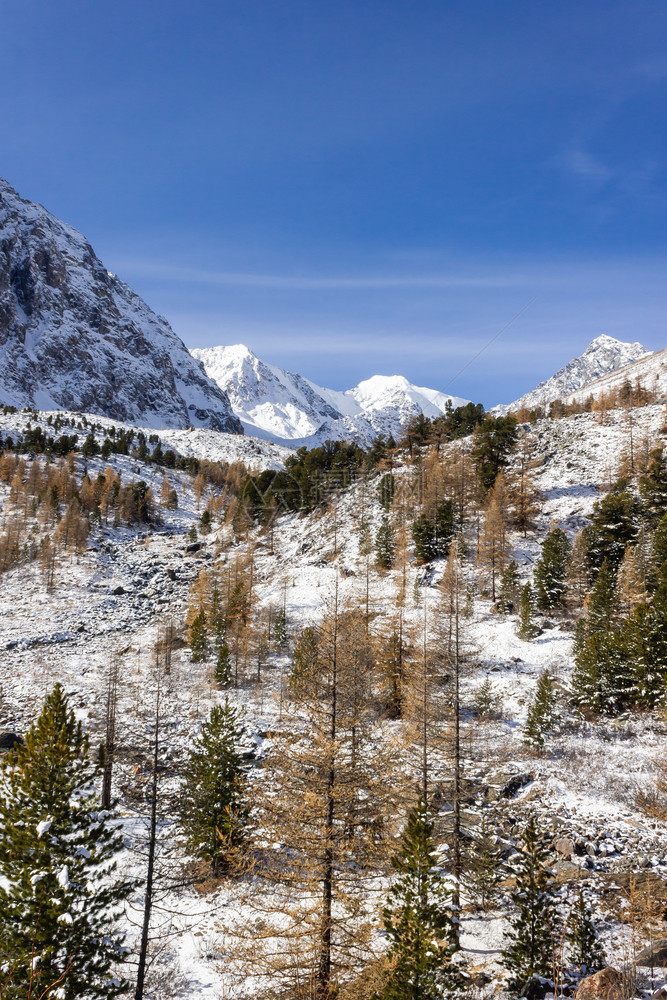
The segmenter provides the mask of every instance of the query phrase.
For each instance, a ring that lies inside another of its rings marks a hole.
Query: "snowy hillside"
[[[401,376],[374,376],[346,392],[324,388],[303,377],[262,361],[243,344],[191,350],[192,355],[203,363],[208,374],[228,395],[234,412],[242,423],[247,433],[297,447],[304,445],[312,447],[328,439],[337,440],[353,439],[366,447],[380,433],[398,437],[411,418],[421,413],[431,418],[443,413],[449,400],[455,408],[468,401],[430,389],[414,386]]]
[[[121,668],[116,717],[118,743],[112,779],[124,836],[119,871],[144,879],[152,770],[149,741],[159,685],[164,722],[160,743],[159,837],[156,862],[160,880],[159,911],[152,924],[151,998],[193,1000],[207,995],[247,1000],[271,996],[257,985],[237,943],[274,902],[269,880],[213,873],[185,842],[178,807],[184,793],[184,763],[201,724],[226,699],[245,710],[241,745],[253,808],[277,780],[272,754],[282,734],[294,740],[313,720],[290,695],[295,648],[303,629],[330,614],[332,594],[342,606],[361,609],[364,628],[340,641],[341,658],[372,634],[372,682],[384,676],[388,630],[399,620],[407,635],[405,685],[419,677],[420,647],[442,616],[443,558],[422,566],[417,560],[410,530],[432,483],[464,504],[461,570],[469,603],[460,625],[471,655],[461,679],[464,784],[463,821],[470,845],[481,820],[491,825],[499,887],[490,905],[479,906],[467,879],[461,908],[461,960],[481,985],[451,998],[517,1000],[518,992],[508,990],[501,951],[513,906],[509,895],[528,817],[538,820],[561,912],[568,913],[578,888],[585,886],[609,964],[627,963],[627,942],[619,915],[629,878],[650,878],[655,892],[667,890],[667,822],[645,806],[658,781],[665,734],[663,711],[629,711],[616,718],[578,715],[572,702],[573,626],[580,607],[533,614],[534,634],[521,637],[517,612],[498,613],[480,553],[489,511],[474,489],[458,494],[473,469],[465,466],[470,440],[454,442],[415,461],[400,453],[392,466],[397,495],[388,512],[377,491],[386,469],[365,470],[318,508],[283,513],[271,524],[234,527],[232,482],[222,486],[186,470],[144,462],[135,454],[81,455],[81,443],[95,419],[97,441],[120,437],[120,423],[74,413],[10,413],[0,416],[0,435],[20,438],[38,424],[53,433],[79,435],[78,452],[68,456],[3,455],[0,484],[6,539],[18,531],[19,545],[0,544],[0,732],[25,733],[56,681],[60,682],[94,746],[105,740],[110,663]],[[617,475],[625,453],[640,467],[654,443],[665,443],[663,408],[659,402],[631,412],[586,413],[524,425],[505,472],[516,483],[526,455],[537,502],[533,522],[525,533],[508,522],[504,558],[515,560],[520,584],[533,583],[544,540],[556,526],[573,540]],[[239,675],[223,686],[215,678],[215,649],[199,660],[192,653],[192,615],[214,585],[225,596],[233,580],[249,586],[248,624],[228,632]],[[277,469],[288,450],[257,440],[200,429],[156,431],[162,444],[184,455]],[[523,739],[541,672],[554,678],[559,721],[537,750]],[[433,754],[439,852],[452,817],[452,757]],[[382,868],[363,898],[372,913],[365,946],[372,957],[387,946],[380,916],[391,874]],[[150,487],[157,517],[134,524],[112,498],[140,482]],[[140,881],[121,922],[131,955],[123,971],[133,979],[144,897]],[[386,518],[405,545],[388,571],[376,568],[372,548]],[[411,736],[400,719],[383,717],[379,697],[368,713],[408,755]],[[67,542],[64,527],[82,502],[92,507],[87,543]],[[157,649],[168,623],[176,634],[167,669],[161,667]],[[387,777],[377,769],[381,746],[372,742],[373,790],[378,796]],[[637,924],[633,955],[658,931]],[[363,404],[382,403],[386,385],[371,385]],[[288,830],[270,842],[293,860]],[[274,627],[279,609],[284,609],[288,639],[279,641]],[[290,813],[309,805],[283,786]],[[626,995],[648,997],[648,970],[634,968],[646,991]],[[69,474],[80,486],[68,507]],[[91,493],[112,483],[103,503]],[[388,828],[397,818],[387,810],[382,817]],[[449,686],[443,720],[449,725]],[[354,737],[366,739],[366,723]]]
[[[591,342],[582,355],[572,360],[555,374],[512,403],[499,405],[492,409],[493,413],[500,415],[523,408],[542,407],[555,400],[566,397],[603,376],[650,354],[641,344],[622,342],[606,335],[601,335]]]
[[[164,318],[155,315],[142,299],[116,276],[109,274],[84,237],[40,206],[24,199],[5,181],[0,178],[0,402],[21,407],[28,405],[49,409],[72,409],[103,414],[121,420],[156,427],[202,426],[235,433],[242,431],[225,395],[194,360]]]
[[[177,812],[183,763],[193,738],[212,707],[229,701],[245,708],[243,750],[250,761],[253,803],[271,779],[272,735],[300,722],[289,699],[290,650],[304,625],[320,622],[336,587],[341,600],[365,607],[369,590],[374,628],[395,613],[403,571],[378,572],[368,560],[363,537],[375,537],[385,513],[375,497],[382,472],[375,471],[332,500],[328,516],[288,514],[279,518],[270,536],[260,528],[235,540],[230,524],[216,518],[211,532],[190,541],[215,490],[197,496],[193,476],[114,454],[108,459],[75,457],[74,472],[98,482],[110,463],[125,484],[142,478],[158,499],[165,476],[178,498],[177,508],[161,507],[159,523],[134,528],[105,517],[92,530],[86,551],[63,548],[50,584],[40,561],[15,564],[0,575],[0,728],[22,733],[39,712],[43,698],[59,680],[96,746],[104,737],[109,664],[116,660],[123,667],[117,709],[119,747],[114,772],[114,794],[119,798],[124,837],[121,871],[141,879],[145,875],[150,776],[147,741],[156,695],[155,645],[167,620],[174,623],[178,637],[162,692],[165,713],[157,865],[165,885],[159,902],[170,918],[158,925],[150,980],[155,998],[221,996],[236,1000],[262,996],[232,946],[234,928],[247,928],[272,897],[257,879],[213,877],[185,846]],[[463,677],[466,797],[463,821],[473,829],[482,814],[492,823],[502,879],[511,879],[527,816],[538,816],[565,912],[575,887],[587,885],[610,963],[624,962],[624,940],[610,908],[633,871],[649,872],[657,887],[667,884],[667,824],[645,817],[636,802],[656,778],[654,758],[665,741],[661,714],[581,721],[571,710],[572,624],[566,613],[539,619],[535,638],[519,638],[515,614],[497,615],[475,563],[476,515],[472,511],[466,533],[465,578],[477,595],[464,629],[474,648],[473,666]],[[546,532],[559,525],[572,539],[615,474],[619,456],[633,439],[661,440],[662,406],[638,409],[632,427],[624,410],[540,421],[523,429],[534,460],[534,481],[542,499],[534,530],[509,533],[507,542],[523,582],[531,580]],[[192,661],[185,625],[188,609],[207,579],[227,580],[252,558],[252,647],[241,646],[239,684],[221,690],[212,677],[213,660]],[[485,986],[470,994],[478,1000],[518,996],[504,987],[501,953],[509,909],[506,896],[483,911],[464,897],[461,958]],[[441,613],[439,587],[443,563],[421,568],[409,554],[404,602],[405,629],[418,638],[426,621]],[[556,679],[562,723],[538,754],[521,737],[538,678],[545,669]],[[207,458],[212,442],[271,450],[262,443],[203,430],[159,432],[163,444]],[[124,969],[131,979],[144,891],[141,884],[131,898],[123,925],[132,957]],[[257,644],[284,605],[291,639],[285,647]],[[399,492],[416,497],[420,466],[400,460],[394,470]],[[37,422],[31,414],[8,414],[0,419],[0,433],[16,435]],[[438,823],[445,825],[452,811],[446,799],[451,763],[446,761]],[[383,905],[388,882],[382,877],[366,899],[377,909]],[[60,432],[80,432],[81,414],[61,414]],[[368,946],[382,950],[385,939],[377,916]],[[16,486],[2,481],[0,498],[11,512]],[[480,714],[483,684],[493,707]],[[406,507],[396,504],[390,517],[398,521]],[[519,466],[518,452],[507,472]]]
[[[243,463],[249,470],[282,469],[285,459],[293,452],[289,448],[253,437],[216,431],[209,428],[192,427],[188,428],[155,428],[127,423],[95,414],[62,410],[47,411],[32,410],[6,414],[0,413],[0,435],[11,436],[14,441],[22,439],[31,428],[39,428],[53,435],[52,424],[58,420],[58,434],[78,435],[80,445],[91,429],[95,428],[95,433],[98,438],[111,431],[114,436],[120,432],[141,433],[158,438],[164,450],[171,449],[185,458],[194,457],[214,462],[233,463]]]

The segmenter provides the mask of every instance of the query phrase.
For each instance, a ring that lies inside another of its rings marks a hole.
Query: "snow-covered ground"
[[[149,772],[148,742],[155,691],[153,651],[157,633],[169,620],[182,628],[191,588],[202,568],[215,566],[253,545],[255,590],[260,609],[285,605],[291,631],[318,620],[337,583],[341,598],[365,599],[368,558],[359,548],[365,522],[373,538],[383,514],[375,496],[380,473],[361,480],[322,511],[281,516],[271,537],[257,533],[230,549],[230,528],[224,524],[199,540],[202,548],[188,551],[190,530],[199,520],[207,496],[198,503],[188,474],[165,470],[180,499],[177,511],[163,511],[163,523],[155,530],[93,527],[86,553],[61,560],[52,591],[47,591],[37,562],[12,569],[0,578],[0,728],[23,732],[56,680],[63,683],[77,713],[97,740],[103,731],[105,678],[114,655],[122,664],[118,718],[123,749],[116,772],[116,787],[126,834],[125,866],[141,875]],[[572,632],[565,621],[545,622],[534,641],[518,639],[515,617],[495,614],[488,599],[477,597],[469,627],[473,666],[463,677],[464,727],[470,750],[469,772],[484,790],[524,774],[519,791],[503,805],[503,836],[513,851],[526,810],[533,809],[552,836],[580,838],[588,847],[578,856],[554,860],[559,877],[595,879],[601,884],[638,867],[667,880],[667,829],[638,810],[637,797],[655,777],[654,759],[664,745],[665,721],[656,715],[596,723],[579,720],[566,708],[572,667]],[[172,873],[160,893],[155,921],[164,946],[155,967],[164,976],[153,997],[245,997],[248,993],[225,974],[225,931],[237,899],[234,888],[210,881],[197,887],[181,877],[187,858],[171,808],[178,789],[179,761],[211,706],[224,696],[211,681],[211,664],[193,664],[187,647],[175,650],[166,694],[165,819],[161,835],[161,864]],[[522,577],[528,580],[545,534],[557,524],[573,535],[585,522],[599,493],[615,478],[623,452],[657,440],[664,419],[661,405],[634,411],[634,423],[624,411],[541,421],[525,430],[541,461],[534,474],[544,500],[536,531],[510,537]],[[245,438],[206,431],[152,431],[180,453],[277,469],[287,450]],[[278,721],[287,657],[272,653],[263,669],[259,685],[250,675],[231,699],[245,708],[248,739],[260,744]],[[548,667],[562,691],[565,722],[542,756],[531,754],[520,736],[538,675]],[[466,911],[463,918],[463,947],[470,964],[497,973],[504,923],[502,910],[485,917]],[[427,578],[412,560],[409,565],[407,621],[417,627],[435,609],[441,562]],[[163,470],[112,454],[106,463],[97,458],[87,461],[90,475],[111,464],[126,482],[141,477],[159,493]],[[370,602],[380,616],[393,606],[399,585],[396,572],[378,574],[370,556]],[[485,722],[472,715],[478,689],[488,677],[499,704],[497,717]],[[44,423],[24,414],[0,417],[2,436]],[[137,891],[128,918],[129,940],[135,942],[141,894]],[[606,934],[613,962],[620,947],[618,932],[609,922]],[[81,415],[68,414],[59,433],[88,433],[77,427]],[[396,477],[411,476],[410,468],[398,467]],[[471,583],[477,575],[473,564],[466,564]],[[470,549],[474,544],[475,525],[468,528]]]

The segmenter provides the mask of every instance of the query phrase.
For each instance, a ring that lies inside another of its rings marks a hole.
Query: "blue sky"
[[[666,346],[667,284],[667,4],[652,2],[490,2],[305,1],[117,0],[112,6],[81,0],[3,0],[0,40],[0,176],[84,232],[106,264],[136,288],[190,346],[245,342],[264,358],[341,389],[373,373],[403,373],[416,383],[441,388],[518,312],[525,310],[464,374],[450,384],[451,391],[489,404],[513,398],[547,376],[602,332],[658,349]]]

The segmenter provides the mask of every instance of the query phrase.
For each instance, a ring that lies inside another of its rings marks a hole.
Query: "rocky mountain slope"
[[[108,272],[84,237],[39,205],[21,198],[7,182],[0,178],[0,402],[11,405],[86,411],[153,427],[179,427],[198,426],[238,433],[243,432],[224,392],[205,373],[162,317],[157,316],[130,287]]]
[[[639,343],[625,343],[606,335],[601,335],[591,342],[582,355],[572,360],[552,376],[512,403],[495,406],[492,412],[499,415],[522,408],[531,408],[546,405],[554,400],[564,398],[604,376],[651,354]]]
[[[638,385],[661,396],[667,395],[667,349],[647,355],[634,362],[604,375],[567,397],[568,401],[579,402],[584,402],[587,397],[601,395],[619,387],[628,380],[632,385]]]
[[[228,395],[234,412],[248,433],[296,447],[303,445],[313,447],[328,439],[335,440],[353,439],[366,446],[379,434],[398,436],[412,417],[421,413],[432,418],[443,413],[448,401],[455,407],[468,401],[431,389],[414,386],[401,376],[373,376],[347,391],[337,391],[321,387],[304,377],[264,362],[242,344],[192,350],[193,356],[202,362],[207,372]]]

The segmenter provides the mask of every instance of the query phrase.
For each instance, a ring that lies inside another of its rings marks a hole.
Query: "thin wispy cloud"
[[[612,179],[614,175],[613,171],[592,154],[583,149],[575,148],[567,151],[563,158],[565,166],[570,172],[583,179],[600,183],[606,182]]]
[[[344,291],[365,290],[475,288],[504,288],[511,284],[524,284],[525,276],[514,274],[468,275],[464,274],[392,275],[326,275],[280,274],[253,272],[219,271],[182,266],[160,261],[139,259],[122,259],[115,264],[118,270],[151,279],[203,285],[295,291],[339,290]]]

